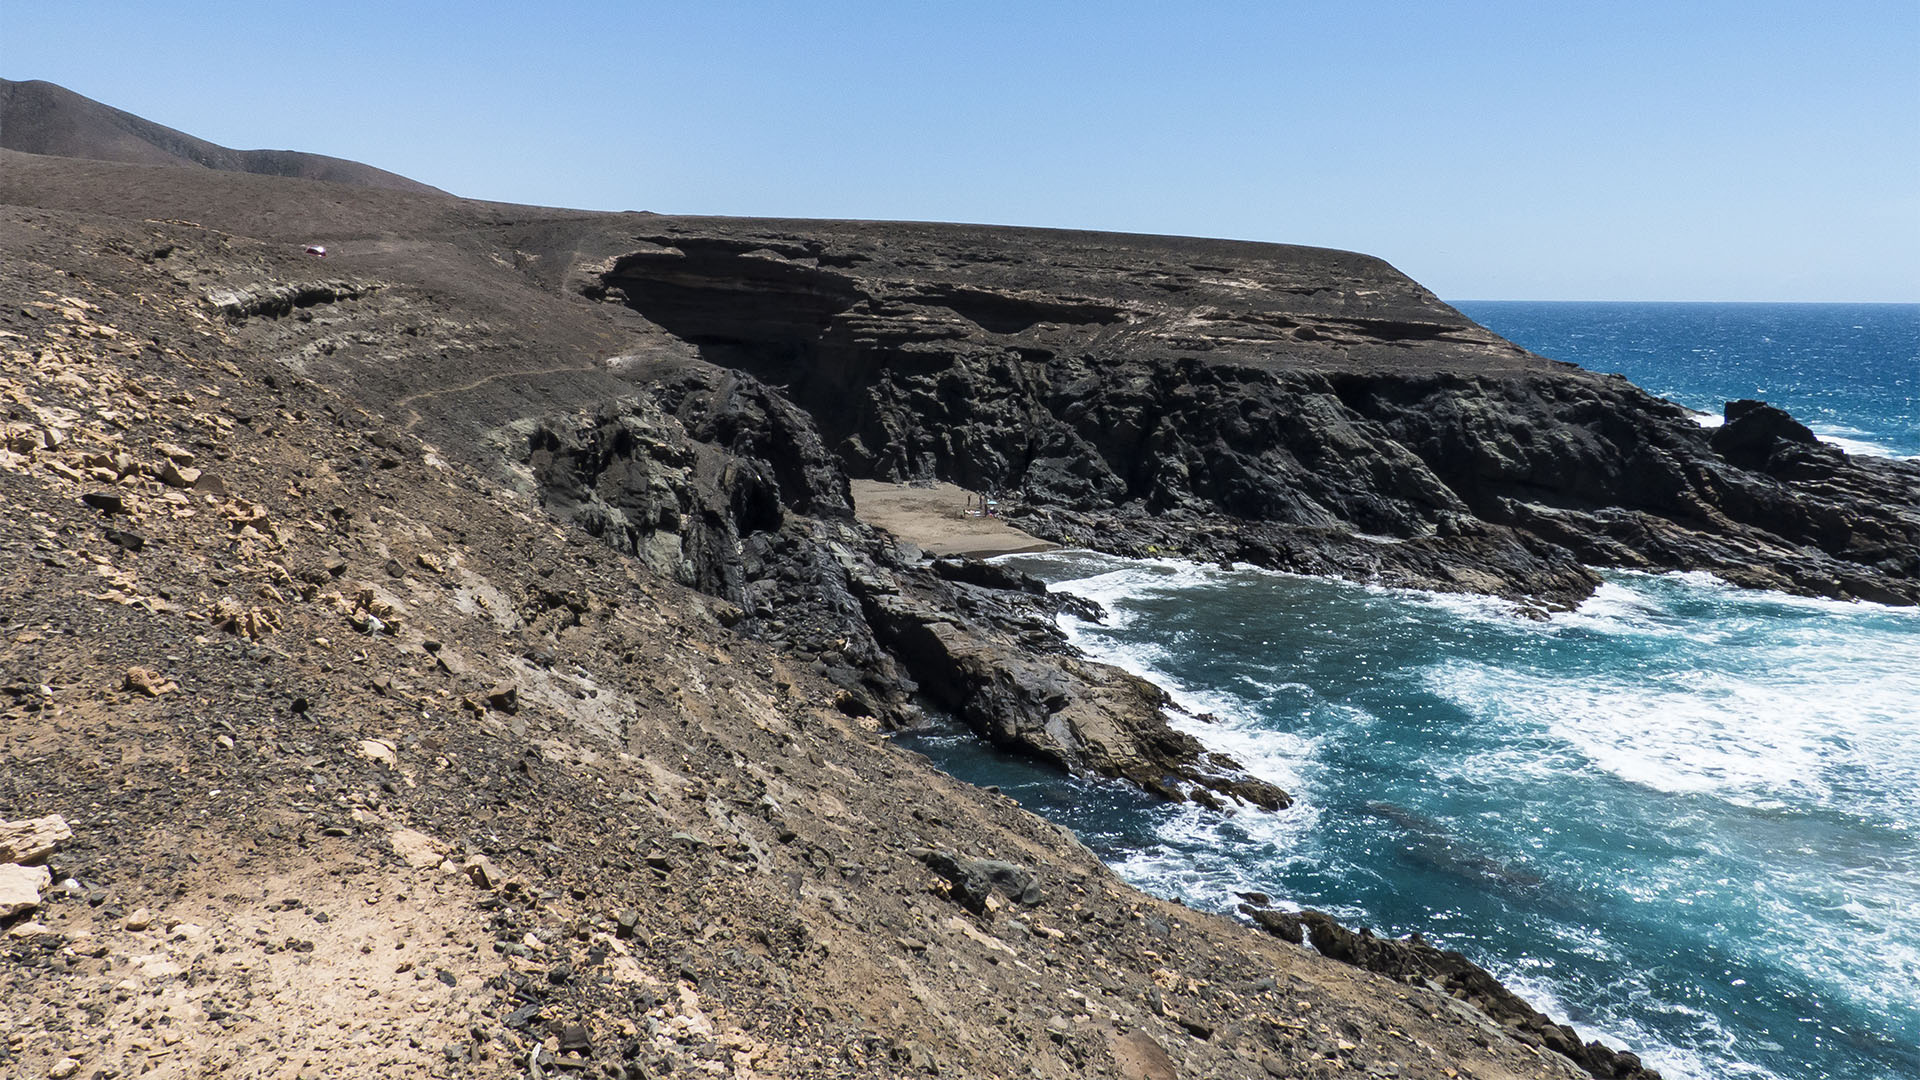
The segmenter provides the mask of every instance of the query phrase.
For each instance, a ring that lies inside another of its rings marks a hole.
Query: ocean
[[[1535,352],[1597,371],[1622,374],[1638,386],[1715,419],[1725,401],[1755,397],[1786,409],[1823,439],[1849,452],[1908,458],[1920,457],[1920,304],[1617,303],[1478,301],[1453,305],[1472,319]]]
[[[1002,790],[1070,828],[1135,885],[1199,908],[1230,912],[1243,889],[1397,936],[1416,931],[1466,954],[1582,1034],[1637,1052],[1673,1080],[1913,1080],[1920,1075],[1920,612],[1735,589],[1705,574],[1616,573],[1577,611],[1536,622],[1496,600],[1387,589],[1333,580],[1069,551],[1002,560],[1103,605],[1105,622],[1062,624],[1086,653],[1154,678],[1190,713],[1179,724],[1297,796],[1291,811],[1219,816],[1011,760],[948,728],[902,737],[958,776]],[[1486,302],[1457,305],[1481,323],[1542,354],[1616,372],[1711,419],[1728,398],[1759,397],[1780,404],[1849,452],[1920,457],[1920,305],[1575,304]]]

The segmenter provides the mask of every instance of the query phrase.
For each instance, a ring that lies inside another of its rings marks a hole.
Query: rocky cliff
[[[1015,495],[1020,524],[1041,536],[1130,554],[1154,551],[1427,588],[1495,593],[1552,608],[1576,604],[1598,583],[1589,566],[1710,570],[1742,584],[1903,604],[1920,599],[1920,484],[1911,465],[1846,457],[1768,406],[1739,404],[1715,433],[1626,382],[1531,355],[1479,328],[1382,262],[1349,253],[1261,244],[929,226],[662,220],[584,285],[589,294],[630,306],[720,366],[752,372],[808,412],[840,465],[857,478],[942,480]]]

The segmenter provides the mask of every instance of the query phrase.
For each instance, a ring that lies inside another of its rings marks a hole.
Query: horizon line
[[[1727,304],[1825,306],[1907,306],[1920,307],[1920,299],[1908,300],[1771,300],[1673,299],[1525,298],[1464,297],[1460,298],[1441,298],[1448,305],[1464,303],[1575,303],[1598,304]]]

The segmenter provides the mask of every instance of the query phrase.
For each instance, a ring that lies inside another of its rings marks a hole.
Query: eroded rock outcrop
[[[1128,554],[1173,553],[1412,586],[1498,594],[1552,608],[1574,605],[1599,583],[1589,566],[1711,570],[1739,583],[1830,596],[1913,604],[1920,591],[1920,467],[1848,458],[1769,405],[1733,402],[1727,425],[1709,434],[1680,409],[1625,382],[1535,357],[1484,331],[1376,259],[1319,249],[1136,237],[907,226],[674,221],[604,265],[588,291],[637,310],[720,366],[754,373],[815,419],[823,442],[853,476],[889,480],[936,479],[1015,494],[1013,513],[1036,535]]]
[[[840,709],[897,728],[923,723],[922,704],[950,713],[994,744],[1078,773],[1125,779],[1164,798],[1280,809],[1290,802],[1286,793],[1168,724],[1166,694],[1137,676],[1075,657],[1052,618],[1064,609],[1089,613],[1083,602],[1052,594],[1037,580],[968,560],[928,562],[852,518],[846,479],[808,416],[751,377],[702,366],[664,376],[637,395],[572,422],[550,419],[534,429],[528,457],[549,509],[663,573],[728,602],[742,630],[792,648],[842,690]]]

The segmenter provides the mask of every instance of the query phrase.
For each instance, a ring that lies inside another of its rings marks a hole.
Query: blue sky
[[[303,149],[362,160],[469,196],[552,205],[697,213],[949,220],[1225,236],[1358,249],[1386,258],[1448,299],[1920,300],[1920,2],[1887,3],[1139,4],[885,2],[510,4],[49,3],[0,0],[0,76],[43,79],[225,145]]]

